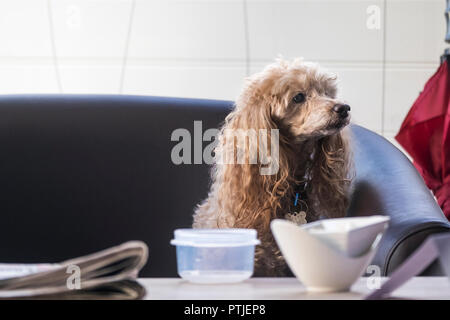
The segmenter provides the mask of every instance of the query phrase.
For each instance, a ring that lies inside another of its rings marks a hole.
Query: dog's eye
[[[306,99],[304,94],[302,93],[298,93],[297,95],[293,97],[293,102],[296,103],[303,103]]]

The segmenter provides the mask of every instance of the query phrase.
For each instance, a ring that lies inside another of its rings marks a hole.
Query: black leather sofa
[[[140,276],[176,276],[175,250],[169,243],[175,229],[190,226],[194,206],[207,195],[209,181],[209,172],[207,164],[176,165],[171,162],[171,149],[177,142],[171,141],[171,133],[178,128],[186,128],[193,134],[194,120],[202,120],[203,130],[218,127],[232,106],[232,102],[222,101],[116,95],[0,95],[0,262],[53,262],[89,253],[132,239],[144,240],[149,246],[149,261]],[[420,177],[407,158],[384,138],[364,128],[352,125],[357,174],[349,215],[383,214],[391,217],[391,223],[373,263],[379,265],[384,275],[389,274],[430,234],[449,231],[450,226]],[[439,264],[425,271],[429,274],[439,274]]]

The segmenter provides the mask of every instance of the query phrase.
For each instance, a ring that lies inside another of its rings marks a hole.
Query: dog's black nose
[[[348,117],[348,113],[350,110],[350,106],[346,104],[337,104],[333,106],[333,111],[339,114],[339,117],[343,119]]]

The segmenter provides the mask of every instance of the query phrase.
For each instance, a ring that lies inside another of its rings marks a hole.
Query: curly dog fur
[[[225,143],[225,130],[252,129],[279,129],[279,142],[278,173],[271,175],[260,175],[261,164],[249,163],[215,164],[212,169],[212,186],[207,198],[197,208],[194,215],[193,228],[253,228],[257,230],[262,244],[256,248],[255,259],[255,276],[282,276],[290,273],[270,231],[271,219],[282,218],[291,210],[296,188],[300,184],[306,182],[307,222],[319,219],[341,217],[346,214],[349,190],[352,177],[352,162],[347,129],[343,129],[349,122],[349,117],[342,119],[333,107],[343,104],[336,97],[336,76],[322,69],[316,64],[306,62],[299,58],[292,61],[279,60],[269,65],[261,72],[247,78],[244,87],[235,104],[234,110],[228,115],[220,132],[215,154],[222,155],[230,152],[229,144]]]

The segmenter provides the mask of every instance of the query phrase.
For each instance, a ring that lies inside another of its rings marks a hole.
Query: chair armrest
[[[388,275],[400,264],[420,245],[427,236],[431,234],[450,231],[450,225],[420,175],[406,156],[399,150],[385,139],[375,133],[356,125],[352,125],[351,129],[353,134],[352,141],[355,163],[356,176],[354,180],[350,207],[348,212],[348,216],[359,216],[379,214],[389,216],[391,219],[389,227],[382,240],[378,251],[372,263],[379,266],[383,275]],[[435,268],[433,273],[439,273],[439,268]]]

